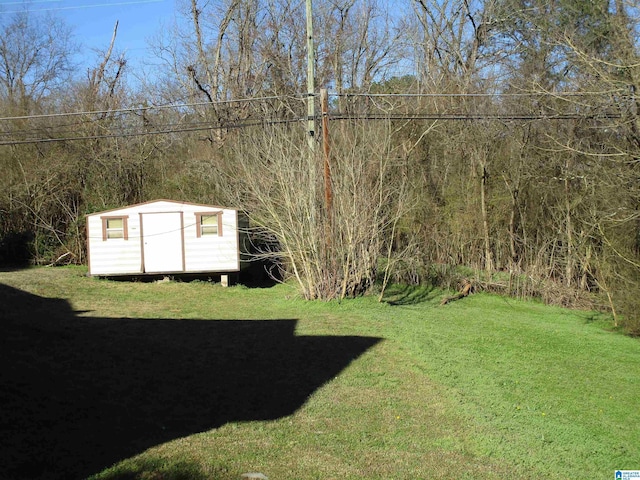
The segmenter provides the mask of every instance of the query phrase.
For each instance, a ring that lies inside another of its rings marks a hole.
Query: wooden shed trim
[[[86,215],[87,217],[95,215],[105,215],[114,212],[132,209],[147,205],[164,202],[172,204],[171,208],[176,208],[183,205],[193,207],[212,208],[218,210],[230,210],[239,211],[239,209],[234,207],[224,207],[219,205],[215,205],[196,203],[166,199],[157,199],[153,200],[134,204],[127,205],[120,207],[92,213]]]
[[[202,216],[217,216],[217,236],[219,237],[223,236],[223,230],[222,219],[223,211],[219,210],[214,211],[202,212],[196,212],[194,213],[196,220],[195,219],[196,233],[196,238],[202,238],[201,226]]]
[[[108,216],[100,216],[102,225],[102,240],[107,242],[107,221],[111,219],[122,219],[123,223],[123,240],[129,240],[128,231],[128,215],[110,215],[112,216],[106,215]]]

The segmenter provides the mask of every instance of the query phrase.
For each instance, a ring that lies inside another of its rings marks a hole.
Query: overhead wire
[[[65,6],[42,8],[35,8],[4,11],[0,10],[0,15],[4,14],[25,13],[34,12],[59,11],[68,10],[82,9],[106,7],[134,5],[152,3],[159,3],[165,0],[134,0],[122,2],[106,3],[83,5]],[[6,3],[5,5],[19,4],[23,2],[12,2],[10,3]],[[39,0],[42,2],[47,2],[47,0]],[[48,0],[52,2],[59,0]]]
[[[515,121],[520,120],[524,121],[541,120],[565,120],[588,119],[618,119],[622,116],[618,114],[595,115],[573,114],[557,114],[553,115],[547,114],[442,114],[388,115],[364,114],[366,115],[351,114],[341,115],[330,115],[331,120],[391,120],[395,121],[418,120],[492,120]]]
[[[136,112],[140,112],[152,110],[171,109],[176,109],[201,106],[210,106],[239,103],[254,102],[269,100],[296,99],[297,96],[287,95],[289,96],[276,96],[254,97],[235,99],[221,100],[212,102],[208,101],[195,102],[175,104],[171,103],[167,104],[146,106],[134,106],[115,109],[64,112],[44,114],[36,114],[16,116],[0,117],[0,121],[9,121],[35,119],[52,118],[68,116],[97,115],[103,115],[119,113]]]
[[[0,146],[5,146],[44,143],[51,143],[75,141],[116,138],[123,138],[143,136],[166,135],[176,133],[183,133],[212,130],[236,129],[253,126],[282,124],[299,122],[307,119],[298,118],[294,119],[266,120],[239,123],[215,125],[211,124],[178,128],[115,133],[77,136],[27,139],[19,140],[0,141]]]
[[[219,100],[214,102],[206,101],[181,103],[177,104],[173,103],[146,106],[142,105],[113,109],[79,111],[0,117],[0,121],[6,121],[61,117],[66,116],[99,115],[167,109],[176,109],[201,106],[210,106],[271,100],[297,99],[307,101],[309,93],[291,95],[279,95],[259,97],[251,97],[236,99]],[[529,97],[551,96],[555,98],[583,96],[595,96],[615,93],[611,91],[604,92],[530,92],[508,93],[421,93],[417,94],[407,93],[386,93],[382,94],[366,93],[329,93],[329,97],[368,97],[377,98],[386,97],[390,98],[397,97],[452,98]]]
[[[232,122],[189,121],[175,123],[161,123],[150,126],[120,125],[108,128],[108,133],[100,133],[80,135],[70,135],[68,130],[60,129],[61,125],[43,126],[24,129],[0,131],[0,135],[15,137],[11,139],[0,140],[0,146],[102,139],[175,134],[210,130],[231,129],[301,122],[307,119],[301,115],[295,118],[248,118]],[[532,114],[492,113],[415,113],[396,114],[354,113],[334,112],[329,115],[332,120],[391,121],[431,120],[472,121],[486,120],[515,121],[597,119],[620,119],[623,115],[612,113],[606,113],[597,115],[536,113]],[[177,110],[193,107],[291,99],[306,99],[307,94],[294,95],[255,97],[239,99],[222,100],[215,102],[195,102],[176,104],[169,104],[88,111],[81,111],[6,117],[0,117],[0,121],[43,119],[79,116],[92,116],[114,114],[140,113],[151,110],[173,109]],[[335,97],[431,97],[495,97],[496,94],[433,93],[429,94],[373,94],[361,93],[337,94],[329,94]],[[93,118],[66,124],[61,127],[69,127],[100,122],[106,118]],[[596,92],[547,93],[546,95],[558,96],[596,95]],[[504,96],[540,96],[540,93],[519,93],[517,94],[500,94]],[[16,139],[17,135],[31,137]]]
[[[177,232],[186,231],[195,226],[199,223],[193,222],[180,227],[155,233],[142,235],[133,235],[130,233],[128,233],[127,238],[131,240],[154,237],[165,235]],[[105,238],[101,235],[88,235],[86,239],[102,240]],[[109,240],[119,240],[123,238],[112,238]],[[167,213],[178,213],[178,212],[169,212]],[[180,214],[185,212],[179,212]]]
[[[62,1],[63,0],[30,0],[28,4],[41,3],[58,3]],[[12,1],[8,2],[1,2],[0,4],[1,6],[10,5],[23,5],[26,3],[23,1]]]
[[[551,96],[557,98],[583,96],[596,96],[618,92],[624,90],[614,90],[616,91],[584,92],[557,92],[551,91],[529,92],[500,92],[468,93],[329,93],[329,97],[417,97],[432,98],[447,97],[472,98],[477,97],[481,98],[498,97],[530,97]]]

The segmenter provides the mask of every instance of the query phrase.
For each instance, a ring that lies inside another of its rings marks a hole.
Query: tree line
[[[573,306],[599,306],[612,312],[616,323],[640,332],[637,292],[640,282],[640,99],[640,12],[636,3],[624,0],[315,0],[314,5],[315,83],[329,90],[327,140],[323,145],[321,127],[311,154],[306,140],[306,43],[304,2],[289,0],[186,1],[177,4],[176,22],[150,41],[150,66],[133,69],[118,48],[117,23],[111,41],[82,74],[75,73],[73,32],[57,18],[27,12],[0,17],[0,259],[6,263],[21,257],[43,265],[60,259],[85,262],[84,214],[160,197],[237,206],[250,213],[259,255],[275,260],[283,275],[295,277],[305,298],[342,298],[361,294],[391,282],[451,282],[464,266],[487,288]]]

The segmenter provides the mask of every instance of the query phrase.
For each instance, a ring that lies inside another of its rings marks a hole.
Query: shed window
[[[221,220],[222,212],[216,212],[210,213],[196,213],[196,217],[197,237],[208,236],[222,236],[222,224]]]
[[[128,240],[128,226],[127,217],[102,217],[102,221],[103,239],[105,241],[109,239],[121,239]]]

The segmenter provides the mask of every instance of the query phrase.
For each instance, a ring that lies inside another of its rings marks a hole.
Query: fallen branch
[[[440,304],[441,306],[468,296],[472,292],[473,286],[473,282],[469,280],[465,280],[462,288],[459,293],[453,296],[443,298]]]
[[[72,252],[67,252],[59,256],[55,261],[45,266],[50,267],[55,266],[59,264],[61,260],[62,260],[68,256],[71,255],[73,255]]]

